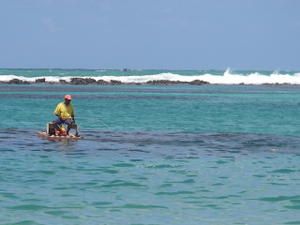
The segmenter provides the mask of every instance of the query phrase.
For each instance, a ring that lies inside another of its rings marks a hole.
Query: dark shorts
[[[58,118],[52,122],[56,123],[54,124],[60,125],[64,124],[69,125],[73,124],[73,120],[71,119],[62,120],[61,118]]]

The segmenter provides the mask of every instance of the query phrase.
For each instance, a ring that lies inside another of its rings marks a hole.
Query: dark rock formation
[[[154,81],[150,81],[146,82],[146,84],[155,85],[170,85],[183,84],[200,85],[208,84],[210,83],[205,81],[199,80],[195,80],[191,82],[178,81],[162,80],[152,80]]]
[[[102,85],[107,85],[111,83],[108,82],[103,80],[99,80],[98,79],[97,84]]]
[[[60,84],[67,84],[69,83],[65,80],[61,79],[59,81]]]
[[[120,81],[114,80],[110,80],[110,84],[113,85],[120,85],[123,83]]]
[[[201,85],[208,84],[210,83],[205,81],[199,80],[195,80],[191,82],[189,82],[189,84],[194,85]]]
[[[46,79],[44,78],[39,78],[41,79],[37,79],[36,78],[35,83],[45,83],[46,81]]]
[[[13,79],[8,82],[10,84],[31,84],[29,82],[17,79]]]
[[[174,85],[183,84],[188,85],[186,84],[195,85],[203,85],[208,84],[210,83],[205,81],[199,80],[195,80],[191,82],[178,81],[162,80],[152,80],[144,83],[134,82],[123,83],[123,82],[117,80],[113,80],[107,81],[100,79],[101,80],[96,80],[92,78],[86,78],[74,77],[69,81],[67,81],[63,79],[60,79],[58,83],[60,84],[81,85],[87,85],[91,84],[96,85],[120,85],[124,84],[129,85]],[[40,83],[55,84],[58,82],[52,82],[46,81],[46,78],[38,78],[40,79],[35,79],[35,81],[33,82],[29,82],[18,79],[13,79],[9,81],[5,82],[0,82],[0,83],[13,84],[23,84]],[[272,84],[275,85],[280,85],[278,84]]]
[[[146,84],[155,85],[166,85],[181,84],[185,84],[186,82],[175,81],[165,80],[154,80],[146,82]]]
[[[277,83],[263,83],[263,85],[270,86],[280,86],[291,85],[293,84],[287,83],[281,83],[275,82]]]
[[[91,84],[95,84],[97,83],[95,79],[89,78],[71,78],[71,82],[69,83],[76,85],[84,85]]]

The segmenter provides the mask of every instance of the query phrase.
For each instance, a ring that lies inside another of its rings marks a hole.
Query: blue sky
[[[300,70],[300,1],[296,0],[0,0],[0,67],[75,68],[116,68],[157,69],[224,69],[228,68],[237,69]]]

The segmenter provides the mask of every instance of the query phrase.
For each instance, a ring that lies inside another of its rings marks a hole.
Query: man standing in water
[[[65,95],[64,98],[64,102],[62,102],[57,105],[55,110],[54,113],[58,118],[54,121],[53,122],[55,126],[55,127],[59,128],[61,125],[66,124],[67,126],[67,130],[66,135],[69,135],[69,132],[71,128],[75,128],[76,130],[76,136],[78,136],[77,126],[75,123],[75,118],[74,111],[73,107],[71,103],[72,97],[71,95]]]

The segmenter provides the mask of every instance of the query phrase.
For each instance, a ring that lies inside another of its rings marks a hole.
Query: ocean
[[[165,224],[180,225],[218,224],[222,225],[241,224],[300,224],[300,85],[300,73],[296,71],[256,71],[180,70],[145,70],[25,69],[0,69],[0,102],[1,106],[0,123],[0,225],[71,224],[96,224],[161,225]],[[64,94],[71,94],[77,122],[83,139],[76,141],[51,141],[37,137],[37,132],[46,129],[46,123],[55,119],[52,113],[57,103],[62,102]],[[74,85],[69,83],[73,77],[109,81],[121,81],[117,85],[105,84]],[[177,84],[149,84],[149,81],[181,81]],[[8,84],[13,79],[29,82],[29,84]],[[190,85],[193,80],[205,81],[209,84]],[[35,79],[46,79],[41,84]]]

